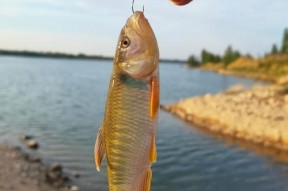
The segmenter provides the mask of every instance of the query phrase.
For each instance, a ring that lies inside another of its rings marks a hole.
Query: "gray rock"
[[[50,171],[62,171],[62,166],[60,164],[56,163],[52,164],[49,168]]]
[[[49,171],[47,174],[47,178],[48,176],[49,180],[56,181],[60,179],[62,174],[60,171],[52,172],[54,171]]]
[[[72,186],[71,186],[70,190],[73,191],[80,191],[79,187],[78,187],[74,185]]]
[[[27,142],[27,147],[33,149],[37,149],[39,146],[38,142],[35,140],[31,140]]]
[[[77,172],[75,172],[72,174],[75,178],[79,178],[80,176],[81,175]]]
[[[29,157],[28,161],[31,162],[41,162],[41,159],[38,157]]]
[[[68,176],[63,176],[62,178],[64,182],[66,182],[70,180]]]
[[[20,135],[19,138],[20,141],[26,141],[32,139],[33,137],[29,135]]]

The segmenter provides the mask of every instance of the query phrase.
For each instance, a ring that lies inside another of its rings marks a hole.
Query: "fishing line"
[[[135,13],[134,8],[134,1],[136,0],[132,0],[132,13]],[[143,3],[142,11],[144,14],[144,5]]]

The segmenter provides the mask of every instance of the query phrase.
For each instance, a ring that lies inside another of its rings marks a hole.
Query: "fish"
[[[171,0],[171,2],[172,2],[176,5],[182,6],[187,4],[191,2],[192,1],[194,0]]]
[[[149,191],[151,186],[152,173],[151,166],[157,160],[156,140],[158,125],[159,95],[159,51],[156,37],[148,21],[145,17],[143,12],[137,10],[128,19],[120,34],[116,50],[106,104],[103,122],[98,132],[94,150],[96,167],[99,172],[104,155],[107,160],[107,170],[109,191]]]

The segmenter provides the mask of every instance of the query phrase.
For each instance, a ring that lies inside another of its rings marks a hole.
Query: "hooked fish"
[[[95,146],[95,161],[97,170],[100,171],[102,158],[106,155],[107,160],[108,184],[110,191],[149,191],[152,177],[151,164],[155,162],[157,157],[156,148],[156,141],[157,125],[159,102],[159,52],[156,38],[150,25],[143,12],[138,11],[133,13],[128,19],[120,34],[115,55],[113,68],[103,121],[98,133]]]

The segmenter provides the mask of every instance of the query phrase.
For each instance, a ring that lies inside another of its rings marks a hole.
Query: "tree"
[[[244,56],[251,59],[253,59],[253,56],[249,53],[248,53]]]
[[[225,51],[223,58],[223,61],[225,65],[226,66],[234,61],[241,56],[240,52],[238,51],[234,51],[232,47],[232,46],[229,45]]]
[[[191,55],[188,59],[188,61],[187,61],[189,65],[189,66],[196,67],[200,65],[200,61],[193,55]]]
[[[222,60],[220,55],[213,55],[212,63],[213,62],[214,63],[218,63],[222,61],[220,60]]]
[[[217,55],[214,54],[209,52],[204,49],[203,49],[201,53],[201,59],[203,64],[208,63],[216,63],[221,62],[221,56]]]
[[[278,49],[276,44],[273,44],[271,51],[271,54],[277,54],[278,53]]]
[[[229,45],[226,50],[223,57],[223,61],[225,65],[225,66],[229,64],[233,61],[233,50],[231,46]]]
[[[288,28],[285,28],[283,36],[282,44],[281,51],[283,53],[288,53]]]
[[[210,60],[210,53],[204,49],[203,49],[201,53],[201,60],[203,64],[208,63]]]

